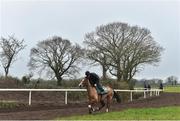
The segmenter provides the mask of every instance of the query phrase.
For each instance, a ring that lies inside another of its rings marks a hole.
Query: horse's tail
[[[117,92],[113,90],[114,93],[113,98],[116,98],[116,100],[119,104],[121,101],[121,99]]]

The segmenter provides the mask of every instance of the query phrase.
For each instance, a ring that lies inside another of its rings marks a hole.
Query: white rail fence
[[[10,91],[17,92],[15,91],[24,92],[29,92],[29,103],[27,104],[31,105],[32,96],[32,92],[38,92],[36,91],[40,92],[44,91],[48,92],[46,91],[53,92],[51,91],[58,92],[65,92],[65,99],[64,101],[66,105],[68,102],[68,92],[83,92],[81,91],[85,92],[87,90],[85,89],[0,89],[0,92],[5,92]],[[141,92],[144,93],[144,98],[148,97],[147,96],[147,92],[151,93],[150,94],[150,96],[152,96],[154,92],[155,96],[159,96],[159,93],[163,90],[158,89],[144,90],[140,89],[130,90],[124,90],[114,89],[115,91],[120,92],[129,92],[130,94],[130,101],[134,100],[133,99],[133,93]]]

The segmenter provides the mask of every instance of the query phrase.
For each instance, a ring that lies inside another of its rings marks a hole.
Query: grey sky
[[[137,78],[161,78],[163,79],[169,76],[174,75],[180,78],[180,10],[180,1],[176,0],[0,0],[0,36],[6,37],[14,33],[16,37],[20,39],[23,38],[25,39],[27,45],[26,49],[22,51],[17,62],[15,62],[10,70],[10,74],[14,76],[21,76],[28,73],[27,65],[29,58],[30,49],[36,45],[38,41],[45,39],[54,35],[57,35],[70,40],[77,43],[82,43],[83,39],[85,33],[93,31],[98,26],[102,24],[106,24],[112,22],[125,22],[131,25],[136,25],[150,29],[154,38],[159,44],[165,48],[162,56],[162,60],[157,67],[153,66],[146,66],[143,71],[136,75]],[[100,71],[96,68],[92,67],[89,71],[95,71],[101,75]],[[81,76],[82,76],[89,66],[88,66],[81,70]],[[1,66],[0,73],[4,73]]]

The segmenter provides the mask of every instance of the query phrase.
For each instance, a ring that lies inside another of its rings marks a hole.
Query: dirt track
[[[57,117],[75,115],[88,114],[87,105],[85,104],[70,104],[68,105],[61,106],[51,105],[36,105],[29,107],[20,107],[15,109],[7,110],[9,109],[4,110],[0,110],[0,119],[3,120],[28,120],[26,119],[35,120],[45,120],[54,119]],[[129,108],[134,108],[151,107],[155,107],[172,106],[179,105],[180,107],[180,93],[164,93],[157,97],[153,97],[146,99],[137,100],[132,102],[126,103],[116,104],[118,103],[112,104],[111,109],[111,111],[122,110]],[[102,112],[106,110],[104,109],[103,109]]]

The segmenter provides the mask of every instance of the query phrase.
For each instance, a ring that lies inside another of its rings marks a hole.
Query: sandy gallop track
[[[39,105],[28,107],[26,107],[8,110],[0,110],[0,120],[43,120],[47,120],[54,119],[57,117],[61,117],[73,115],[88,114],[87,105],[85,104],[72,104],[64,106],[46,105]],[[151,107],[155,107],[172,106],[179,105],[180,107],[180,93],[164,93],[157,97],[152,97],[147,99],[137,100],[132,102],[126,103],[117,104],[112,104],[111,109],[111,111],[123,110],[129,108],[134,108]]]

